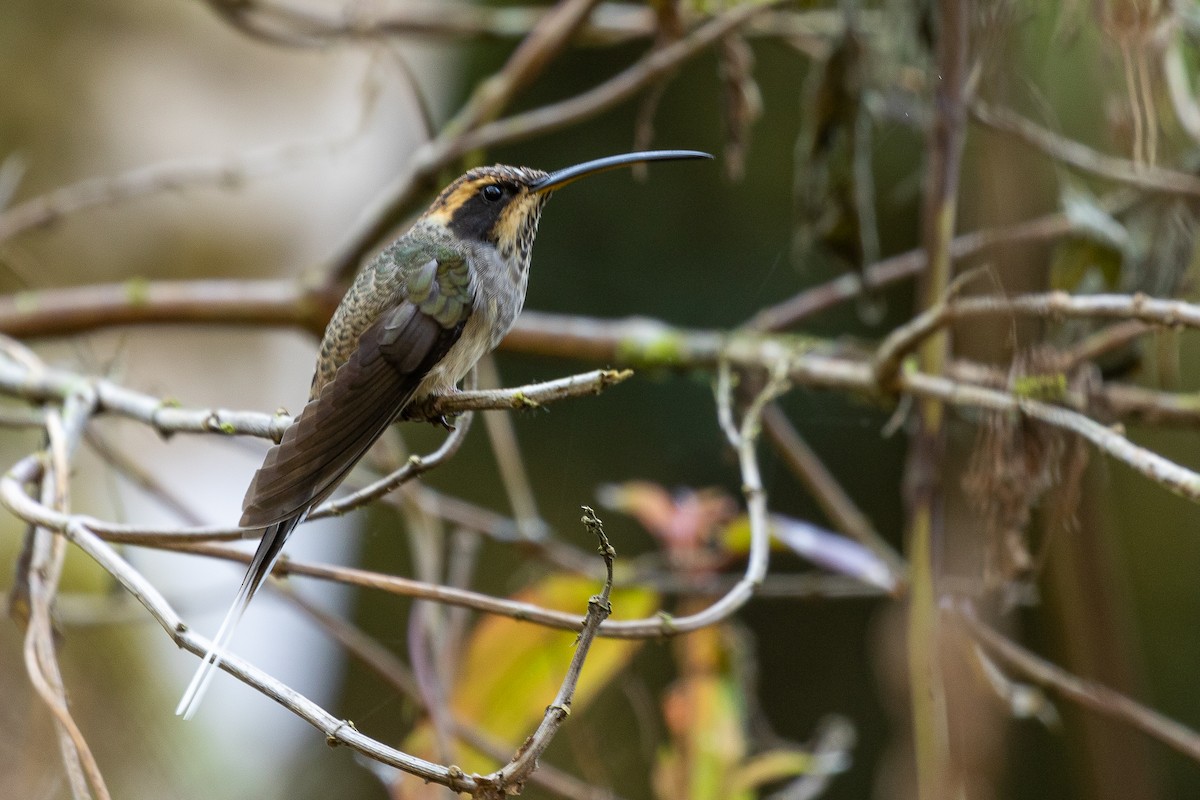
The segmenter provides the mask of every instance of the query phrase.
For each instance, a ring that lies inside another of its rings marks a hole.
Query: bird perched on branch
[[[246,492],[240,525],[265,531],[235,599],[210,648],[175,711],[187,719],[194,714],[245,609],[274,566],[288,537],[314,507],[329,497],[376,440],[414,403],[451,392],[482,356],[496,347],[512,326],[525,300],[531,249],[544,204],[553,191],[586,176],[635,163],[712,157],[696,151],[649,151],[602,158],[550,173],[528,168],[497,165],[470,170],[445,188],[407,233],[384,250],[362,270],[336,310],[324,334],[307,405],[268,454]]]

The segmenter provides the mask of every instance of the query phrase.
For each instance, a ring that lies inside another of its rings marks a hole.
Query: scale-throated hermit
[[[470,170],[445,188],[411,229],[364,267],[336,310],[324,334],[307,405],[268,454],[246,492],[240,525],[265,531],[235,599],[210,648],[176,710],[188,719],[196,710],[245,609],[274,566],[289,535],[314,507],[330,496],[364,454],[410,404],[453,391],[478,360],[501,342],[521,310],[526,294],[531,249],[544,204],[554,190],[587,176],[635,163],[712,157],[697,151],[673,150],[632,153],[593,160],[548,174],[535,169],[497,165]]]

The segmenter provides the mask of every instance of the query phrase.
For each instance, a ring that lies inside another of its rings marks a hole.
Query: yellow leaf
[[[487,616],[473,630],[465,648],[463,662],[450,698],[453,714],[457,719],[514,749],[532,732],[555,697],[575,650],[576,632],[551,629],[505,617]],[[640,642],[599,638],[593,644],[583,667],[571,711],[581,712],[597,694],[632,658]],[[552,576],[516,594],[512,599],[554,609],[579,612],[581,621],[585,615],[588,601],[600,588],[595,580],[568,576]],[[640,618],[653,613],[660,603],[656,592],[638,588],[613,589],[610,600],[614,618]],[[427,725],[421,725],[405,740],[406,751],[425,757],[431,756],[432,737]],[[484,772],[496,768],[493,760],[465,751],[459,765],[468,772]]]
[[[515,744],[523,739],[543,716],[545,707],[553,700],[573,654],[577,634],[491,615],[475,627],[467,647],[458,687],[453,696],[454,713],[496,737]],[[638,642],[597,639],[588,654],[573,705],[574,711],[582,710],[617,671],[624,667],[638,647]],[[600,588],[594,580],[567,576],[552,576],[518,594],[513,599],[549,608],[578,611],[582,621],[589,600]],[[630,588],[613,590],[611,598],[615,618],[639,618],[651,614],[658,606],[658,596],[647,589]]]
[[[745,515],[741,515],[731,521],[719,531],[717,539],[723,551],[731,555],[745,555],[749,552],[751,536],[749,518]],[[788,550],[772,535],[770,542],[771,551],[783,552]]]

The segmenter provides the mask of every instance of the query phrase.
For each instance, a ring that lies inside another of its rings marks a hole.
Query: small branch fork
[[[611,613],[610,597],[613,581],[613,566],[616,554],[603,529],[602,523],[590,507],[583,506],[582,524],[598,539],[600,553],[605,563],[606,577],[601,593],[589,600],[587,614],[583,622],[568,671],[552,704],[548,706],[540,726],[525,742],[506,766],[478,780],[482,789],[475,795],[483,800],[498,800],[520,792],[528,778],[537,767],[539,759],[568,715],[584,662],[600,626]]]
[[[1091,710],[1124,722],[1169,746],[1195,761],[1200,761],[1200,733],[1185,726],[1107,687],[1078,677],[1047,661],[1017,644],[981,621],[969,601],[961,600],[945,606],[942,612],[963,627],[974,640],[1013,671],[1042,686],[1047,687]]]
[[[35,689],[53,715],[58,732],[60,749],[73,797],[79,800],[94,798],[108,800],[110,796],[96,760],[69,709],[55,651],[52,606],[66,553],[65,540],[40,527],[32,525],[28,529],[26,547],[30,555],[28,566],[16,588],[13,607],[27,610],[24,652],[26,671]],[[53,409],[47,411],[46,420],[49,466],[40,477],[40,493],[42,502],[64,511],[68,502],[69,459],[77,444],[92,408],[87,398],[75,394],[64,405],[63,412]]]
[[[648,320],[611,321],[528,312],[507,344],[511,350],[677,369],[716,370],[719,425],[738,454],[753,540],[745,574],[711,605],[688,617],[596,622],[595,636],[654,639],[694,630],[727,618],[750,598],[766,577],[769,533],[754,444],[765,418],[780,432],[771,400],[790,385],[855,392],[870,396],[887,393],[936,399],[953,407],[1019,414],[1077,434],[1166,489],[1200,503],[1200,474],[1133,443],[1119,431],[1087,416],[1087,406],[1068,407],[1017,395],[977,365],[953,364],[940,377],[902,368],[907,355],[925,337],[956,320],[996,314],[1058,319],[1085,318],[1115,320],[1114,333],[1087,342],[1089,357],[1154,327],[1200,327],[1200,306],[1179,301],[1114,295],[1078,297],[1054,293],[1008,297],[958,297],[936,305],[869,355],[838,355],[825,343],[777,334],[685,330]],[[240,560],[246,555],[212,541],[238,539],[248,532],[235,528],[178,528],[166,530],[110,523],[73,513],[47,489],[66,471],[60,436],[54,435],[50,456],[30,455],[14,465],[0,481],[0,502],[39,533],[51,542],[71,541],[112,574],[181,647],[201,654],[209,642],[191,631],[158,591],[111,547],[112,541]],[[289,417],[224,409],[188,409],[110,381],[47,367],[20,344],[0,340],[0,392],[38,409],[25,423],[76,430],[96,415],[118,415],[169,435],[180,433],[280,437]],[[224,669],[301,716],[334,742],[420,777],[467,793],[482,789],[477,779],[381,745],[246,662],[231,657]],[[579,617],[467,591],[360,570],[284,561],[280,574],[301,574],[520,619],[557,628],[582,630]],[[521,408],[597,392],[628,377],[628,371],[600,370],[508,391],[466,392],[439,400],[421,413],[450,414],[489,408]],[[52,677],[44,643],[30,672],[61,726],[64,757],[78,797],[104,797],[102,780],[77,727],[73,727]],[[407,461],[387,477],[347,499],[326,504],[315,516],[342,513],[380,496],[449,458],[469,423],[465,418],[437,452]],[[1200,408],[1174,395],[1112,385],[1096,390],[1102,403],[1142,404],[1141,414],[1158,413],[1176,422],[1200,425]],[[731,390],[736,373],[767,374],[769,387],[749,405],[740,422],[734,420]],[[45,584],[38,584],[27,566],[17,587],[31,613],[30,630],[45,631]],[[1100,703],[1098,709],[1128,719],[1117,703]],[[1171,732],[1149,724],[1147,732],[1170,741]],[[27,489],[42,486],[36,497]]]
[[[25,661],[32,681],[54,714],[60,727],[63,753],[75,798],[109,798],[96,762],[68,711],[53,652],[53,638],[49,612],[67,541],[75,543],[123,585],[173,637],[178,645],[202,656],[210,643],[190,630],[165,599],[148,581],[78,519],[65,513],[69,452],[73,451],[88,419],[97,407],[97,394],[82,383],[76,386],[84,392],[67,398],[64,403],[68,425],[63,423],[57,410],[48,411],[46,424],[50,435],[50,469],[37,454],[24,459],[4,476],[2,491],[15,513],[31,512],[34,517],[49,514],[57,524],[53,530],[31,523],[32,555],[13,606],[29,609]],[[512,769],[494,774],[484,784],[452,767],[443,767],[389,748],[361,734],[349,724],[336,719],[289,688],[232,655],[223,669],[273,698],[323,732],[332,744],[345,744],[370,757],[423,778],[472,795],[493,797],[492,788],[524,783],[559,723],[543,726],[531,741],[530,755],[515,759]],[[590,606],[579,650],[554,708],[568,708],[582,662],[598,625],[607,615],[607,599],[611,588],[613,552],[593,515],[591,519],[601,539],[609,577],[600,600]],[[24,486],[41,485],[41,501],[34,501],[24,490]],[[599,381],[576,382],[595,391]],[[492,392],[489,397],[503,399],[504,393]],[[555,391],[562,394],[564,382],[559,381]]]
[[[752,537],[744,573],[709,605],[686,617],[609,621],[614,553],[595,514],[585,508],[583,522],[599,539],[606,577],[585,618],[446,586],[360,570],[284,560],[279,570],[580,632],[577,648],[560,689],[536,730],[505,766],[484,777],[412,756],[373,739],[232,653],[221,667],[313,725],[331,742],[455,791],[493,800],[521,791],[569,711],[580,671],[594,637],[659,638],[695,630],[726,620],[758,592],[768,574],[770,534],[767,502],[755,450],[761,427],[836,524],[868,546],[899,575],[909,567],[879,536],[772,401],[793,386],[928,401],[925,405],[1017,415],[1073,433],[1173,493],[1200,503],[1200,474],[1129,441],[1121,430],[1092,419],[1097,408],[1130,418],[1200,426],[1200,404],[1183,395],[1105,383],[1087,397],[1064,396],[1052,402],[1022,396],[982,365],[910,357],[937,348],[938,334],[956,321],[989,316],[1109,320],[1116,323],[1076,346],[1071,358],[1085,361],[1157,328],[1200,328],[1200,305],[1137,295],[954,296],[950,266],[1001,245],[1053,241],[1081,231],[1068,214],[1051,214],[1008,228],[953,235],[953,217],[942,214],[937,246],[895,256],[868,268],[868,285],[878,287],[931,270],[944,277],[925,298],[925,312],[894,331],[871,353],[846,353],[830,344],[776,333],[858,294],[862,284],[856,275],[830,281],[761,311],[736,331],[685,330],[647,319],[610,321],[526,312],[504,347],[533,354],[715,374],[716,421],[737,457]],[[736,3],[711,16],[686,19],[691,28],[669,45],[650,48],[630,66],[578,96],[505,117],[506,109],[570,44],[605,45],[655,36],[654,15],[645,8],[595,0],[564,0],[550,7],[493,9],[465,5],[380,11],[365,8],[348,15],[316,13],[279,0],[206,0],[215,13],[246,34],[277,45],[303,47],[397,35],[523,38],[504,68],[478,89],[450,121],[425,143],[364,214],[312,286],[293,281],[136,282],[0,296],[0,334],[24,337],[61,336],[126,324],[248,325],[322,331],[350,273],[443,171],[471,152],[576,125],[638,95],[729,36],[837,37],[843,14],[784,10],[782,2]],[[239,561],[249,556],[219,542],[246,537],[241,528],[192,527],[152,528],[103,521],[71,512],[69,480],[75,452],[93,417],[112,414],[154,429],[161,434],[246,435],[278,440],[290,423],[289,415],[220,409],[192,409],[101,379],[47,367],[22,345],[0,338],[0,394],[22,402],[21,409],[0,409],[0,425],[45,430],[46,450],[23,457],[0,480],[0,503],[29,525],[10,604],[25,627],[24,657],[29,678],[54,719],[69,787],[77,800],[109,798],[99,767],[69,707],[55,652],[51,613],[68,541],[110,573],[180,647],[200,655],[210,644],[187,626],[161,593],[112,546],[121,542]],[[180,188],[237,183],[335,152],[357,138],[372,107],[369,97],[352,132],[342,136],[269,147],[234,158],[177,161],[73,185],[0,211],[0,243],[86,209]],[[344,513],[386,496],[454,456],[477,410],[529,408],[600,391],[629,377],[629,371],[605,369],[516,389],[462,392],[413,411],[419,418],[462,413],[457,429],[432,453],[395,463],[384,478],[315,510],[313,518]],[[1200,762],[1200,735],[1111,690],[1080,680],[1020,647],[980,621],[967,601],[951,606],[936,609],[1006,667],[1093,710],[1122,720]],[[1059,163],[1151,196],[1200,197],[1200,181],[1190,174],[1108,156],[956,91],[954,114],[968,109],[979,123],[1019,139]],[[739,379],[752,376],[767,386],[736,417],[733,387]],[[950,169],[939,197],[951,209],[958,176]],[[1128,208],[1133,191],[1100,202],[1110,212]],[[855,16],[864,29],[876,30],[887,21],[866,11]],[[947,154],[961,146],[963,119],[955,119]],[[967,84],[961,69],[952,84]]]
[[[734,424],[730,405],[731,369],[722,367],[718,390],[721,420],[731,444],[738,449],[752,531],[751,554],[744,577],[708,607],[690,616],[606,623],[613,553],[594,514],[587,512],[585,521],[601,540],[607,575],[604,591],[590,606],[586,620],[469,592],[355,570],[282,563],[279,570],[326,577],[486,611],[511,614],[536,623],[581,630],[579,647],[563,687],[540,727],[508,766],[484,778],[405,754],[369,738],[257,668],[231,655],[221,668],[275,700],[320,730],[331,743],[346,745],[371,758],[452,789],[482,797],[499,797],[524,784],[566,714],[586,651],[596,634],[645,639],[695,630],[724,620],[751,597],[766,576],[769,538],[766,503],[754,451],[760,417],[766,404],[786,387],[786,363],[781,361],[767,389],[751,403],[739,426]],[[113,524],[70,513],[52,488],[65,485],[68,458],[58,436],[52,436],[51,470],[40,453],[24,457],[0,479],[0,502],[54,544],[60,562],[65,540],[75,544],[115,578],[184,649],[203,655],[210,642],[191,631],[158,590],[114,550],[105,539],[240,559],[246,554],[203,541],[243,537],[243,529],[190,529],[156,530]],[[11,340],[0,355],[0,390],[31,402],[49,404],[43,420],[50,430],[59,426],[55,403],[72,410],[86,397],[86,413],[71,415],[74,442],[94,414],[119,414],[168,434],[185,431],[277,437],[289,421],[285,415],[180,409],[102,379],[91,380],[45,367],[31,352]],[[433,402],[427,411],[437,414],[486,408],[535,407],[543,402],[594,393],[629,377],[630,371],[597,370],[586,374],[512,390],[465,392]],[[29,670],[62,725],[64,754],[78,797],[106,797],[101,776],[53,681],[36,680],[47,670],[44,654]],[[336,514],[370,501],[450,457],[461,443],[469,420],[465,418],[433,455],[412,458],[392,474],[343,501],[328,504],[315,515]],[[31,570],[17,588],[25,594],[13,604],[31,609],[31,633],[48,630],[46,609],[50,596]],[[38,499],[27,493],[30,485],[44,487]],[[40,568],[44,561],[35,554],[29,569]]]

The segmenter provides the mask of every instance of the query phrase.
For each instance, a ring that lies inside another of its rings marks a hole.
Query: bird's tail
[[[284,544],[296,526],[304,519],[305,513],[268,526],[252,559],[235,599],[194,676],[179,703],[175,713],[187,720],[192,718],[199,706],[213,677],[221,665],[224,651],[232,638],[235,630],[252,598],[270,573],[281,553]]]

